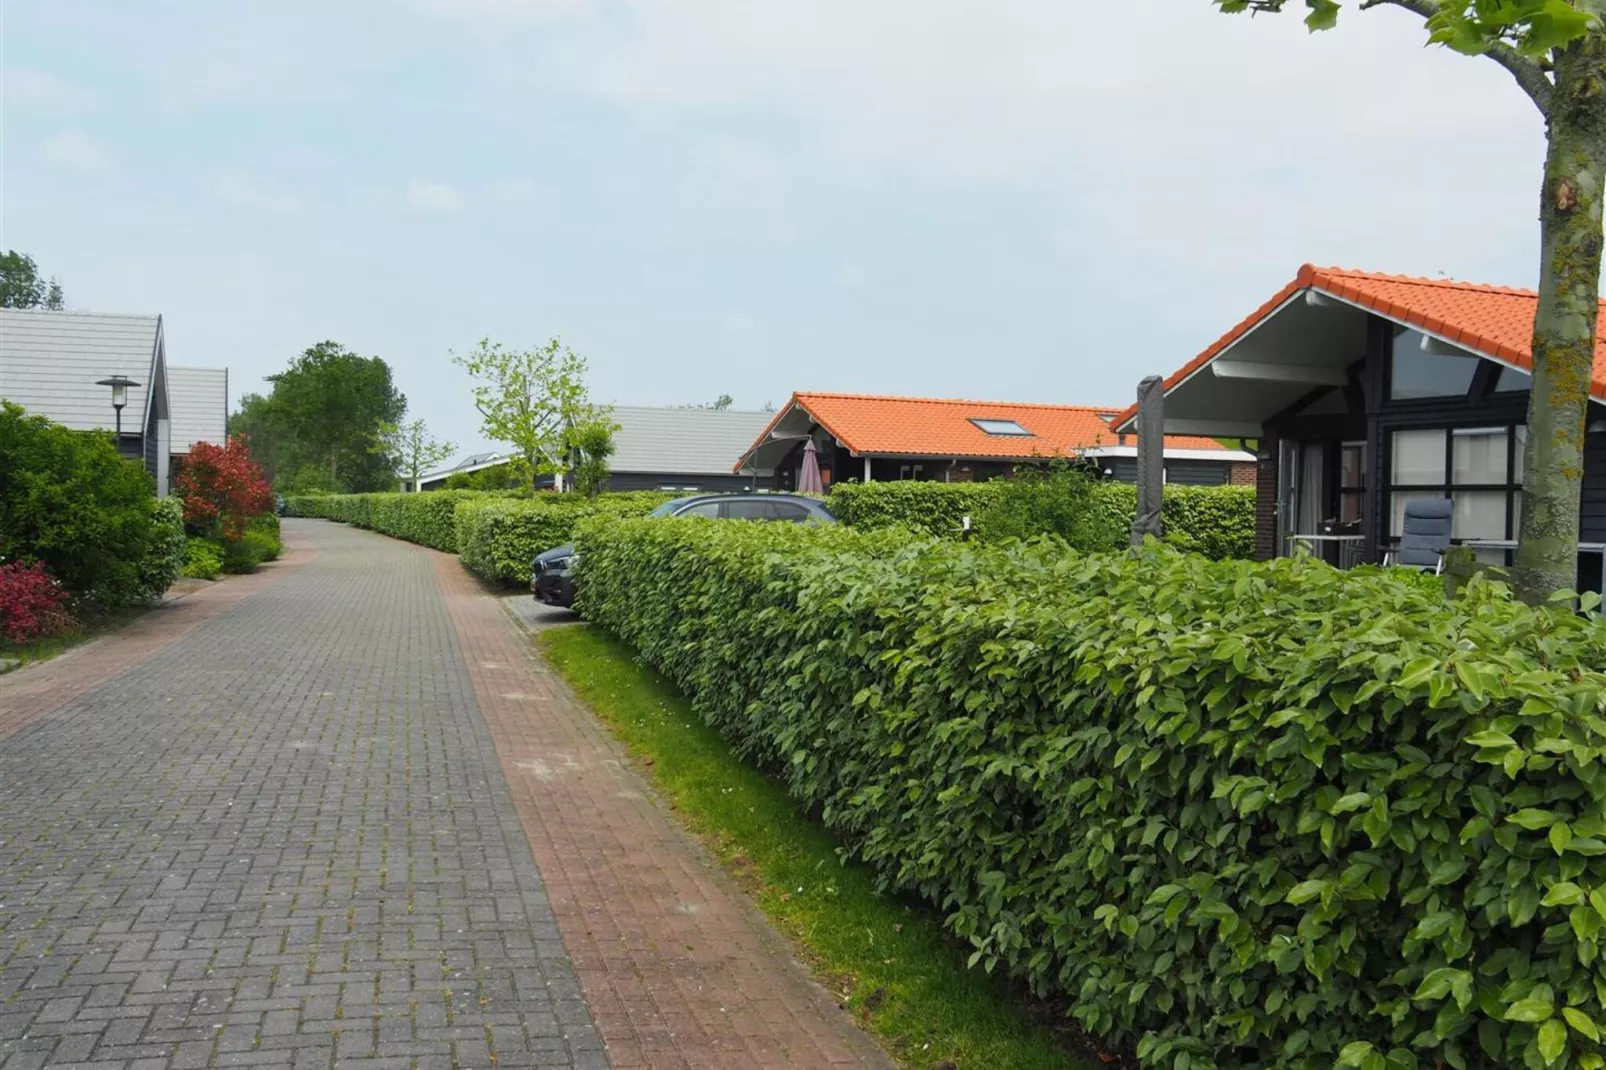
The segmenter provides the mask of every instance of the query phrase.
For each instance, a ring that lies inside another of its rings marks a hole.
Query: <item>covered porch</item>
[[[1529,380],[1526,344],[1537,299],[1526,291],[1306,267],[1290,285],[1166,381],[1166,432],[1256,439],[1257,551],[1262,559],[1309,550],[1340,566],[1380,561],[1400,535],[1407,502],[1421,498],[1450,499],[1452,542],[1471,546],[1487,564],[1508,564],[1520,523]],[[1593,416],[1588,435],[1578,583],[1581,589],[1600,589],[1606,525],[1606,420]],[[1136,418],[1131,410],[1118,419],[1124,428]]]

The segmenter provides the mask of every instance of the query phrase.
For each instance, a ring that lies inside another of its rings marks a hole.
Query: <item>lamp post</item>
[[[117,449],[121,453],[121,413],[127,402],[127,392],[130,387],[137,387],[142,385],[120,374],[97,381],[96,385],[109,386],[112,390],[112,402],[116,415],[116,437]]]

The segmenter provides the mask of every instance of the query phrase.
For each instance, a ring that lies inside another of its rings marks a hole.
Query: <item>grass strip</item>
[[[1019,994],[981,971],[967,968],[967,956],[930,912],[878,895],[868,868],[840,860],[834,838],[798,808],[782,787],[739,759],[670,683],[638,662],[632,650],[593,627],[560,627],[541,632],[537,642],[553,666],[638,761],[687,826],[713,850],[838,997],[904,1066],[925,1070],[1066,1070],[1097,1065],[1071,1054],[1071,1036],[1030,1011]]]

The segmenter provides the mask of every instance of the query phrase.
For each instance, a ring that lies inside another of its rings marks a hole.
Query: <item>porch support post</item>
[[[1146,536],[1161,537],[1164,469],[1164,382],[1159,376],[1148,376],[1140,382],[1137,392],[1138,409],[1137,422],[1137,510],[1130,534],[1131,546],[1141,546]]]
[[[872,464],[870,456],[866,455],[863,459],[863,482],[867,484],[872,481]]]

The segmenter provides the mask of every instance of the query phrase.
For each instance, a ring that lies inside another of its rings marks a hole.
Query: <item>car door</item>
[[[806,508],[793,502],[776,501],[769,503],[773,513],[772,519],[785,522],[803,523],[811,520],[811,515]]]
[[[694,504],[676,513],[676,518],[697,517],[716,519],[721,516],[721,503],[716,501],[708,501]]]
[[[769,521],[775,518],[771,502],[755,499],[735,499],[725,503],[725,517],[729,519]]]

